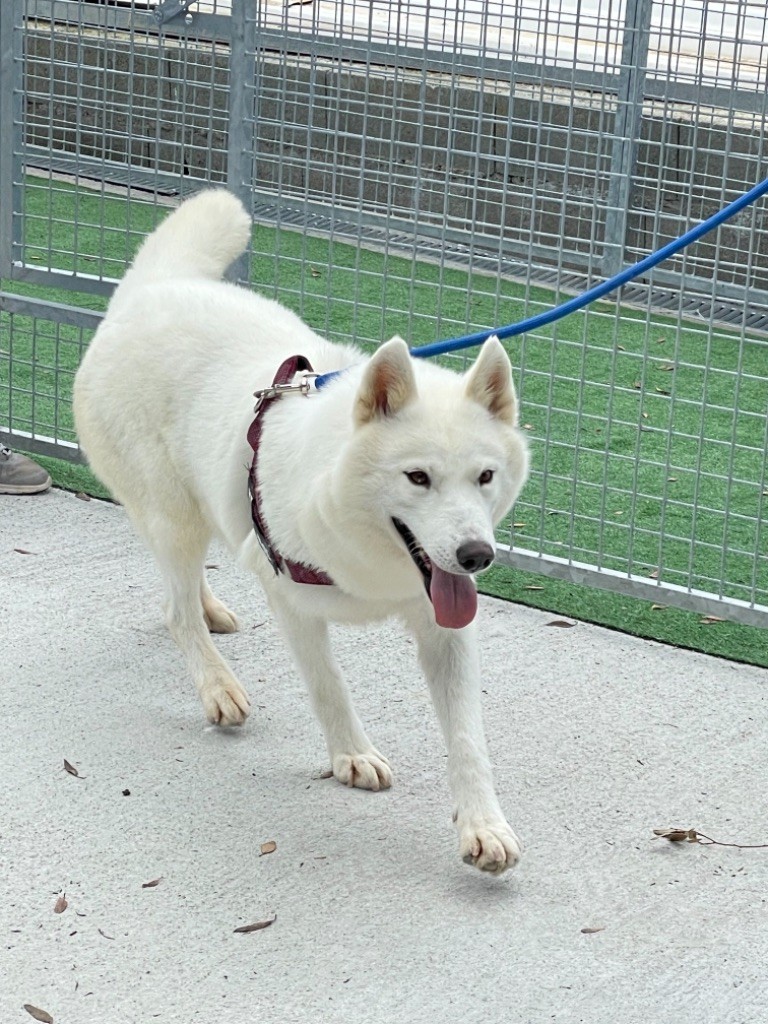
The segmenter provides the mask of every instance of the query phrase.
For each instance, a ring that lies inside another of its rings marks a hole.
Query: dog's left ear
[[[379,347],[366,367],[356,400],[354,412],[355,423],[359,426],[378,418],[383,418],[394,415],[415,398],[417,393],[415,380],[408,346],[401,338],[395,337]]]
[[[466,379],[466,395],[486,408],[491,415],[512,426],[517,426],[517,400],[512,377],[512,367],[506,351],[497,337],[493,336],[485,341],[475,363],[468,373]]]

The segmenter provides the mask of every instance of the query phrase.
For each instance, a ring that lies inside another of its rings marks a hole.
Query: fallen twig
[[[671,842],[685,842],[708,846],[713,845],[742,849],[749,849],[768,848],[768,843],[756,844],[744,844],[717,840],[695,829],[663,828],[653,830],[654,834],[653,839],[664,838]]]

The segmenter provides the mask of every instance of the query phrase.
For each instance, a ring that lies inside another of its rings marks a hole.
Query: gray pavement
[[[162,625],[156,572],[118,507],[55,491],[31,498],[0,497],[0,691],[3,713],[0,748],[0,1023],[29,1022],[24,1003],[44,1009],[59,1024],[174,1022],[286,1024],[498,1022],[764,1022],[768,1017],[768,851],[650,842],[652,828],[676,824],[739,843],[768,843],[765,763],[768,673],[580,624],[568,629],[547,627],[554,615],[490,600],[480,603],[487,727],[501,800],[527,847],[521,866],[501,879],[486,878],[459,862],[449,811],[443,747],[411,644],[395,626],[338,631],[338,648],[371,736],[393,763],[396,785],[387,793],[354,792],[320,776],[327,766],[321,736],[256,583],[237,571],[223,551],[211,552],[213,589],[241,615],[242,632],[216,641],[249,690],[255,710],[244,730],[220,731],[206,725],[180,657]],[[234,929],[277,916],[272,926],[249,934]]]

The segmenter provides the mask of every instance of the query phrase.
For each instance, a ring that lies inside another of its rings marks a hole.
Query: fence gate
[[[322,0],[284,5],[264,0],[161,0],[156,4],[78,0],[2,0],[0,21],[0,434],[24,450],[78,460],[69,402],[73,375],[112,288],[148,230],[183,196],[211,184],[226,185],[243,199],[256,221],[252,247],[233,274],[293,308],[322,333],[369,347],[398,332],[415,345],[508,322],[548,308],[674,238],[765,177],[768,115],[768,35],[763,0],[544,0],[371,3],[363,0]],[[612,300],[510,342],[533,460],[532,480],[499,537],[500,559],[527,569],[762,625],[768,624],[766,417],[768,406],[768,238],[765,204],[756,205]]]

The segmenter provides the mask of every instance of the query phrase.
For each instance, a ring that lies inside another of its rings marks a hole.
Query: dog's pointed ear
[[[486,408],[491,415],[512,426],[517,425],[517,400],[512,377],[512,368],[508,355],[497,337],[493,336],[484,341],[478,358],[466,376],[466,395]]]
[[[411,359],[407,345],[400,337],[394,337],[379,348],[368,363],[357,395],[354,412],[355,423],[359,426],[370,422],[375,419],[395,415],[416,397],[417,392]]]

